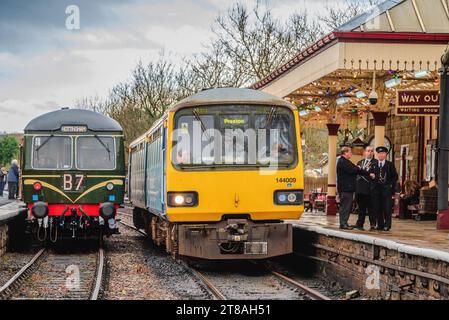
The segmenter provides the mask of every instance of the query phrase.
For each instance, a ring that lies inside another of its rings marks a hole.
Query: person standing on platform
[[[0,171],[0,197],[3,197],[4,185],[5,187],[7,173],[5,168],[1,166]]]
[[[370,225],[370,230],[374,230],[376,227],[376,213],[374,209],[374,204],[372,200],[372,195],[374,187],[374,182],[372,178],[361,175],[358,175],[356,183],[356,199],[358,206],[358,219],[355,228],[360,230],[364,230],[364,226],[367,213],[368,214]],[[374,157],[374,148],[371,146],[366,146],[364,154],[364,159],[359,161],[357,165],[363,170],[369,173],[374,173],[374,171],[377,166],[378,162]]]
[[[352,152],[351,148],[347,147],[343,147],[341,150],[341,156],[338,160],[337,165],[337,188],[340,200],[339,217],[340,229],[345,229],[350,230],[353,228],[348,225],[348,222],[351,211],[354,198],[354,194],[356,189],[356,181],[357,175],[360,175],[370,177],[370,173],[362,169],[351,162]],[[371,177],[375,177],[373,173]]]
[[[375,169],[375,177],[374,202],[372,202],[376,205],[377,219],[377,230],[389,231],[392,226],[392,197],[394,193],[396,183],[398,179],[398,175],[394,163],[386,160],[388,149],[385,147],[378,147],[376,150],[378,157],[378,165]]]
[[[18,161],[16,160],[12,160],[10,169],[8,173],[8,185],[9,199],[15,199],[17,198],[18,190],[19,174]]]

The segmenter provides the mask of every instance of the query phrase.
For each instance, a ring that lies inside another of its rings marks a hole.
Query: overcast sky
[[[171,55],[175,61],[198,52],[211,36],[210,26],[219,13],[227,9],[232,2],[228,0],[0,0],[0,132],[21,132],[29,120],[40,114],[66,106],[71,107],[75,99],[85,96],[99,95],[104,97],[113,85],[128,78],[131,70],[140,58],[145,62],[155,59],[162,50]],[[316,12],[327,0],[270,0],[270,5],[279,18],[287,18],[293,11],[307,8],[310,13]],[[74,4],[80,9],[80,28],[71,30],[66,27],[67,14],[66,7]]]

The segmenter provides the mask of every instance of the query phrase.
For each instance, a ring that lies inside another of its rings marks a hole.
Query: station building
[[[366,133],[363,137],[364,141],[376,147],[384,145],[390,149],[389,158],[395,162],[401,184],[408,180],[418,181],[423,187],[435,185],[437,157],[439,98],[441,57],[449,43],[449,0],[391,0],[384,2],[336,29],[311,45],[265,78],[254,84],[252,88],[264,91],[286,99],[298,106],[302,122],[302,127],[327,128],[329,135],[328,159],[335,159],[337,155],[337,134],[364,128]],[[329,161],[327,188],[328,192],[326,210],[328,215],[336,215],[336,161]],[[449,220],[447,225],[438,225],[442,228],[449,229]],[[374,91],[377,98],[370,101]]]

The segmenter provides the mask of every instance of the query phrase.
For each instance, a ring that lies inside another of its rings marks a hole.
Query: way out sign
[[[396,105],[396,116],[438,116],[439,114],[440,97],[439,90],[397,90]]]

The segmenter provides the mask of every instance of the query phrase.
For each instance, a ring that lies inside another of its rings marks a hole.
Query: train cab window
[[[201,148],[194,148],[193,146],[197,131],[200,135],[206,130],[214,128],[214,117],[211,115],[202,115],[200,116],[191,114],[193,115],[186,115],[180,116],[177,122],[179,126],[177,126],[180,144],[182,147],[177,148],[178,151],[175,156],[175,163],[180,164],[196,164],[201,163],[205,160],[201,150],[209,143],[207,140],[201,141]],[[198,127],[194,131],[194,125]],[[189,141],[183,141],[183,139],[189,139]]]
[[[76,141],[76,163],[77,169],[86,170],[114,170],[116,166],[116,154],[114,138],[113,137],[97,136],[79,136]]]
[[[247,163],[248,155],[248,137],[244,134],[250,127],[249,118],[249,114],[228,114],[224,115],[220,115],[220,129],[222,136],[222,162],[234,164],[243,164]]]
[[[175,116],[175,126],[178,130],[178,136],[174,136],[174,146],[172,156],[173,165],[188,169],[206,169],[220,167],[266,167],[274,165],[282,167],[291,167],[297,159],[296,138],[293,112],[289,108],[277,107],[242,105],[232,106],[215,106],[196,108],[188,108],[180,110]]]
[[[260,155],[267,158],[271,163],[276,162],[280,164],[288,164],[292,163],[294,159],[293,155],[294,153],[292,125],[291,124],[293,120],[289,114],[265,114],[258,114],[255,118],[255,125],[260,135],[261,130],[265,130],[265,136],[266,140],[265,147],[261,148]]]
[[[52,170],[72,169],[72,137],[56,136],[50,135],[52,136],[37,136],[33,138],[32,163],[33,169]]]

